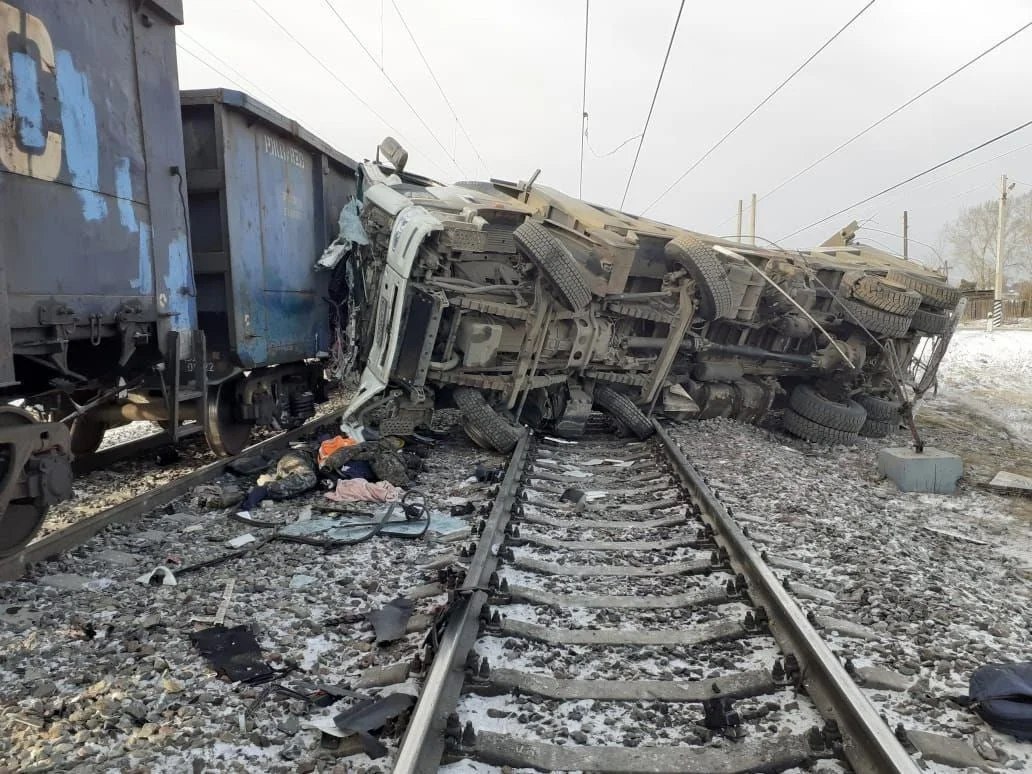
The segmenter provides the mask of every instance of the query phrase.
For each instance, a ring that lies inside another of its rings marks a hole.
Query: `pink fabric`
[[[391,502],[400,500],[404,493],[402,489],[386,481],[372,483],[364,479],[359,478],[355,479],[343,479],[338,481],[335,490],[326,493],[326,498],[336,502]]]

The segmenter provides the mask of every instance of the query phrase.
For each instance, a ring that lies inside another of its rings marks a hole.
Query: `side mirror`
[[[407,164],[408,158],[408,153],[394,137],[387,136],[378,146],[378,154],[382,153],[386,160],[389,161],[398,172],[402,172]]]

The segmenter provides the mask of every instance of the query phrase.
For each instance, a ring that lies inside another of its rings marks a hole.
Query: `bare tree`
[[[992,289],[995,281],[998,220],[998,200],[990,200],[963,210],[957,218],[945,226],[943,236],[951,261],[973,280],[979,289]],[[1013,275],[1011,270],[1017,269],[1019,274],[1026,274],[1032,267],[1032,193],[1009,198],[1004,243],[1005,275]]]

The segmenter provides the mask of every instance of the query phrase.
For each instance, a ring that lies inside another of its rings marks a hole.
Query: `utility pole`
[[[756,215],[757,197],[754,192],[751,197],[750,233],[752,245],[756,246]]]
[[[737,234],[736,241],[741,243],[742,239],[743,213],[743,199],[738,199],[737,226]]]
[[[903,210],[903,221],[902,236],[903,256],[904,260],[908,260],[908,212]]]
[[[995,282],[992,327],[996,328],[1002,325],[1003,315],[1003,304],[1004,282],[1003,272],[1004,264],[1004,251],[1007,193],[1009,189],[1007,183],[1007,175],[1002,175],[1001,180],[1001,195],[999,204]]]

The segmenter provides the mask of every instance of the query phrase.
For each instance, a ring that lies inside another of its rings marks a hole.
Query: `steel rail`
[[[862,774],[918,773],[919,768],[865,695],[855,683],[752,544],[663,427],[653,419],[656,432],[679,476],[702,510],[702,518],[712,526],[718,541],[728,552],[733,569],[747,578],[748,593],[754,604],[764,607],[768,615],[770,631],[784,653],[795,655],[801,667],[802,683],[824,718],[836,721],[843,736],[843,750],[852,767]]]
[[[419,698],[399,749],[393,774],[432,774],[438,770],[444,750],[447,718],[454,710],[465,679],[465,660],[478,634],[480,613],[488,598],[487,586],[491,574],[497,569],[498,555],[506,538],[505,532],[523,472],[530,445],[530,435],[524,431],[511,457],[497,496],[456,601],[451,611],[437,652],[429,669]]]
[[[240,455],[217,460],[182,476],[162,486],[93,515],[31,543],[19,552],[0,561],[0,581],[18,580],[32,564],[44,561],[63,552],[81,545],[87,540],[110,525],[131,521],[186,494],[195,487],[219,475],[239,456],[259,454],[282,447],[323,425],[338,420],[346,409],[342,408],[317,417],[294,429],[282,433],[248,447]]]

